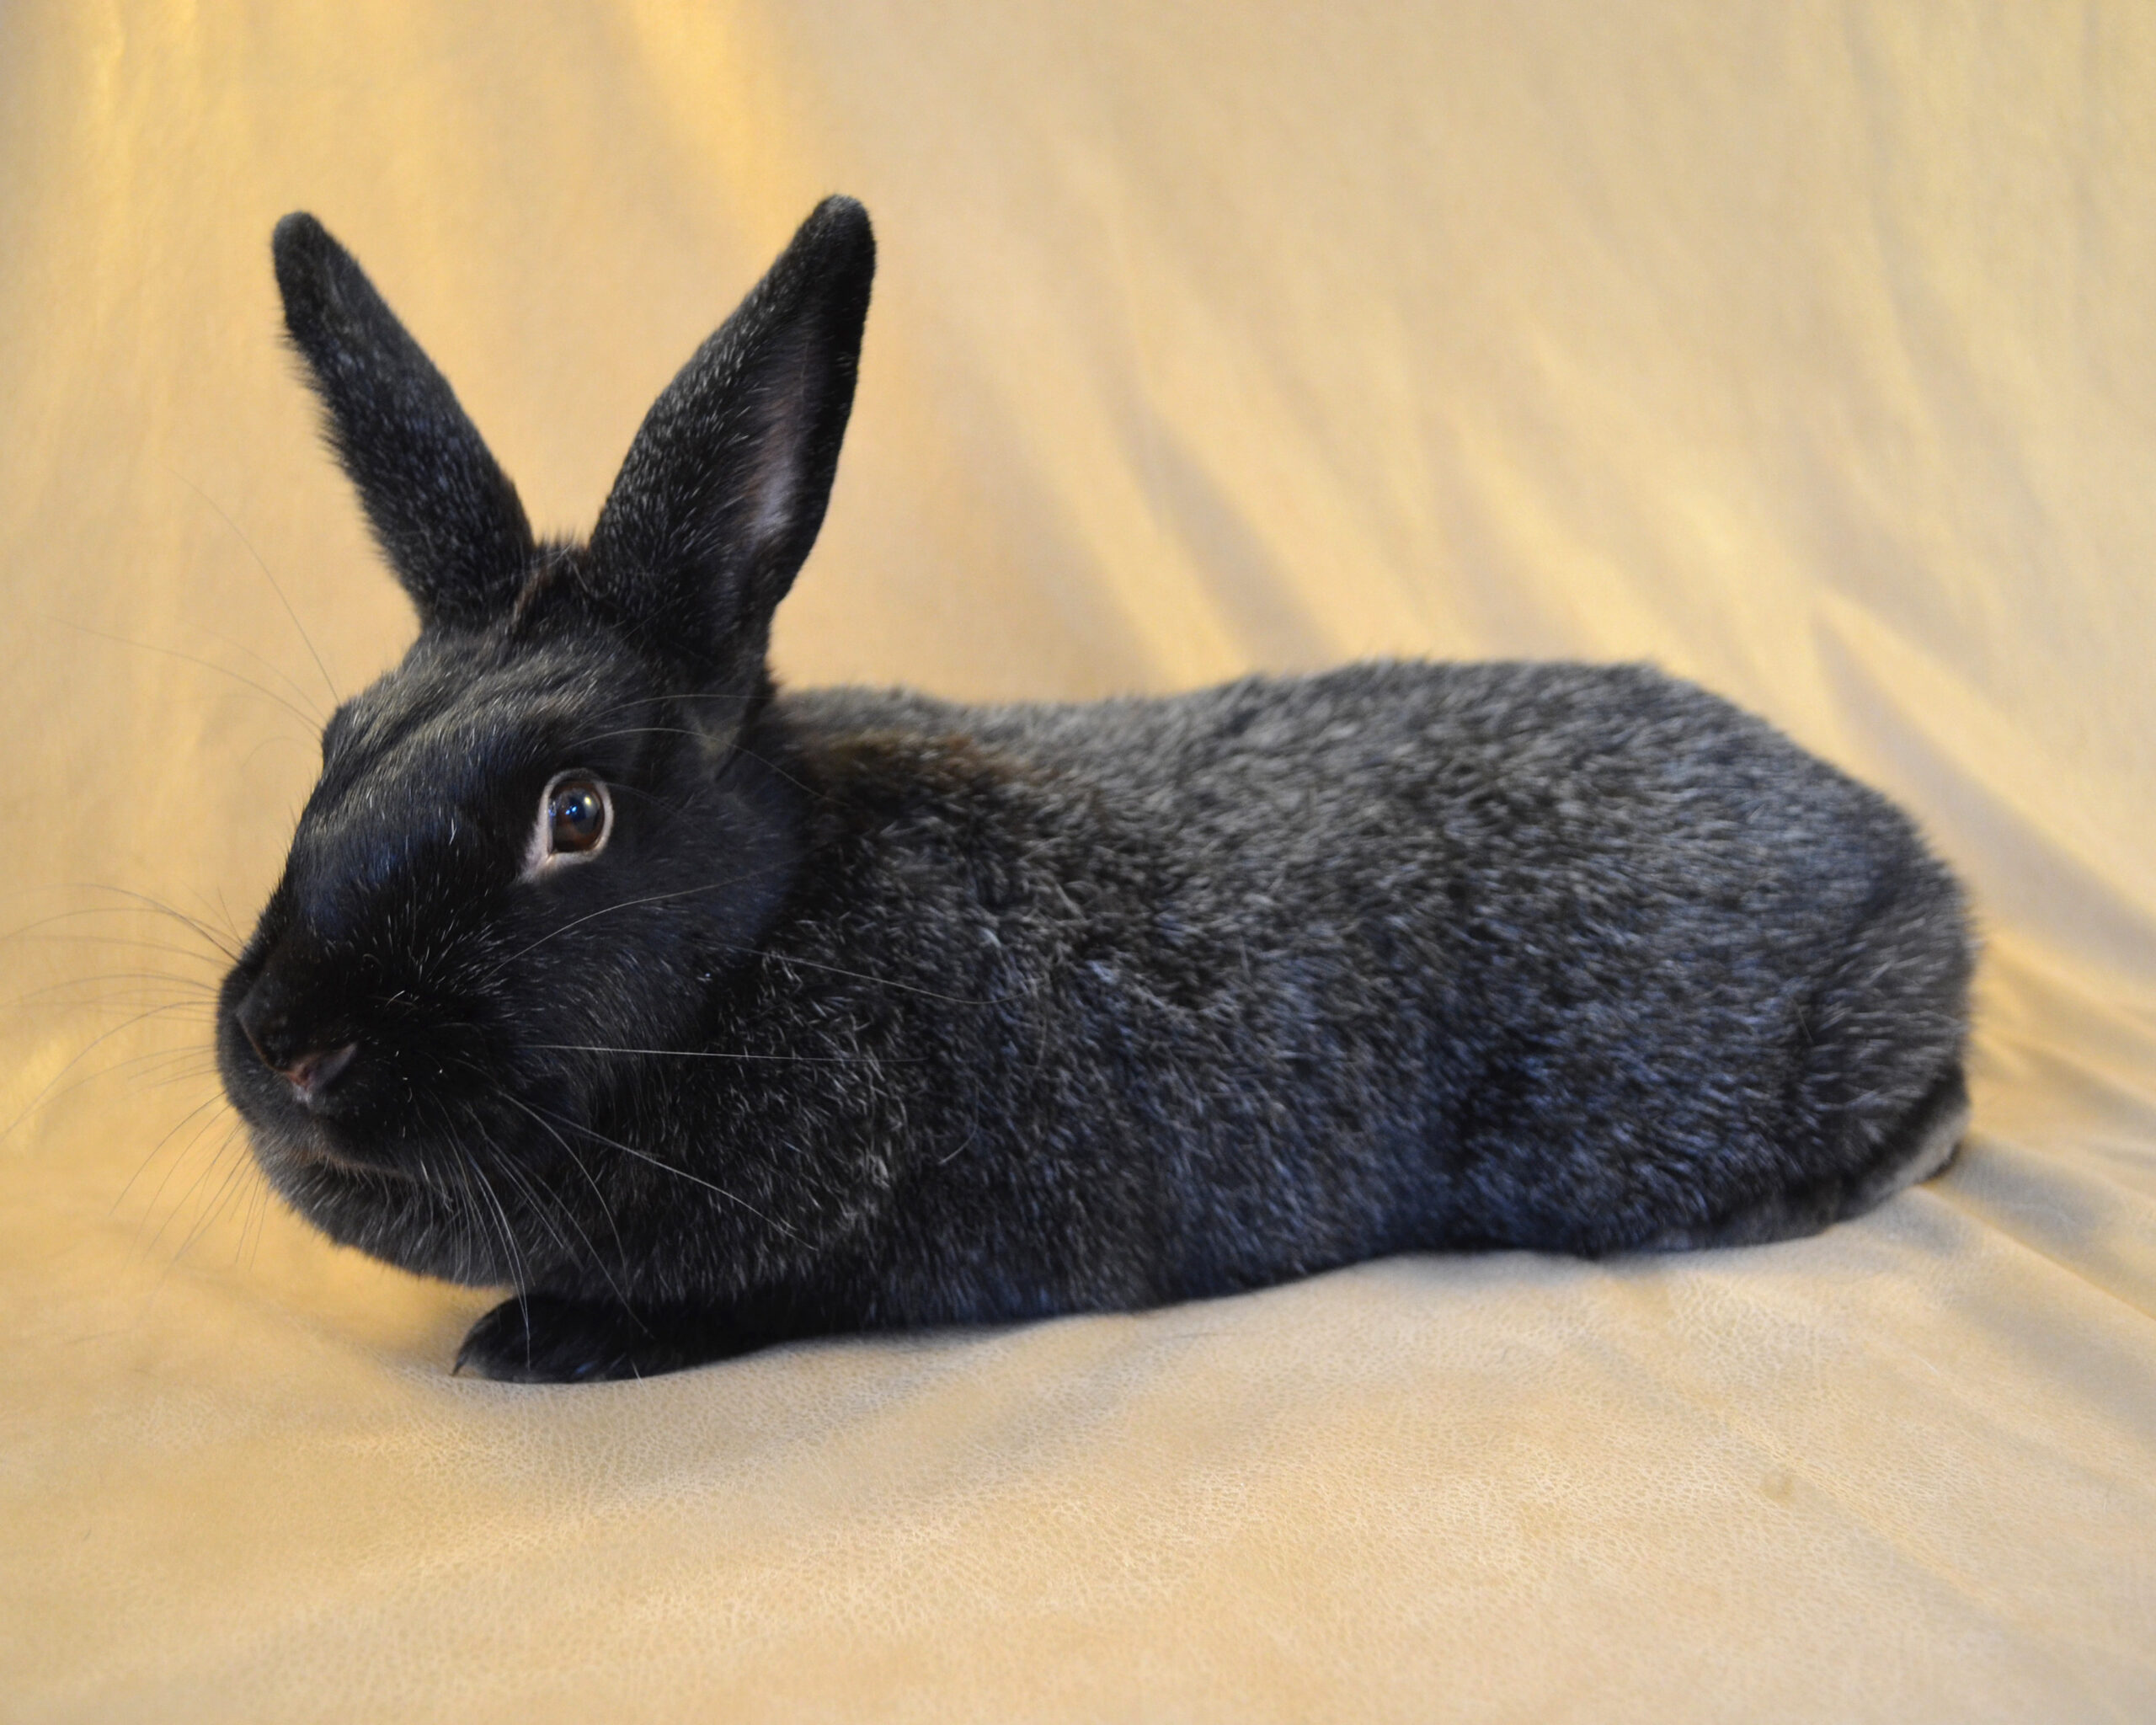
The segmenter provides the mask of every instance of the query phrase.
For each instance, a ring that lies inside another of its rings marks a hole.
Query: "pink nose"
[[[334,1049],[308,1051],[275,1070],[291,1085],[302,1101],[309,1103],[328,1088],[350,1065],[358,1051],[355,1041]]]

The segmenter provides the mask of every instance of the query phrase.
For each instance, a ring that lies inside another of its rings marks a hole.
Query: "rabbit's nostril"
[[[287,1082],[296,1101],[312,1108],[321,1106],[325,1094],[351,1064],[359,1051],[356,1040],[337,1044],[328,1039],[340,1026],[323,1023],[312,1011],[295,1012],[288,988],[266,976],[260,980],[233,1011],[233,1021],[263,1065]]]
[[[302,1102],[312,1102],[328,1088],[351,1063],[357,1052],[356,1041],[336,1048],[309,1051],[276,1069],[291,1083]]]
[[[280,1015],[266,999],[264,991],[259,986],[241,1002],[232,1017],[253,1050],[261,1061],[274,1071],[282,1069],[290,1060],[291,1038]]]

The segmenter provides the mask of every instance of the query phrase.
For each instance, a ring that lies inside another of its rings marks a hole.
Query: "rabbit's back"
[[[890,896],[826,927],[825,964],[879,927],[884,959],[949,991],[999,1001],[921,1091],[910,1121],[1047,1151],[1047,1163],[1147,1243],[1081,1239],[1080,1254],[1146,1281],[1149,1298],[1216,1290],[1405,1247],[1508,1244],[1582,1252],[1806,1231],[1863,1204],[1914,1120],[1956,1100],[1970,948],[1957,888],[1893,806],[1716,697],[1641,666],[1367,664],[1307,679],[1251,679],[1186,696],[1067,706],[959,708],[910,695],[835,691],[785,697],[781,708],[835,798],[885,802],[856,832],[855,889]],[[936,786],[910,799],[890,781],[934,758]]]

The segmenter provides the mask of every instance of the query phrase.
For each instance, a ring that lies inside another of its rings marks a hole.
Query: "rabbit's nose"
[[[335,1081],[338,1076],[349,1066],[358,1051],[355,1040],[335,1048],[310,1050],[275,1069],[292,1086],[300,1101],[311,1104]]]
[[[291,1084],[298,1100],[312,1106],[350,1065],[359,1049],[355,1040],[336,1045],[313,1045],[314,1040],[295,1028],[278,1002],[259,985],[240,1004],[233,1016],[248,1042],[262,1062]]]

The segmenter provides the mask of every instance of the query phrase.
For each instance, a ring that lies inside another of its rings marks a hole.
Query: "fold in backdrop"
[[[2141,6],[133,5],[31,2],[0,9],[0,884],[6,986],[0,1149],[0,1717],[14,1718],[2017,1720],[2156,1717],[2156,11]],[[328,1247],[266,1197],[207,1073],[203,991],[273,882],[327,706],[393,662],[412,633],[280,344],[266,238],[284,211],[311,208],[353,248],[457,388],[543,526],[588,526],[643,408],[826,190],[863,198],[883,244],[858,403],[828,526],[777,629],[785,678],[910,682],[960,697],[1091,697],[1384,654],[1646,657],[1719,688],[1907,803],[1972,884],[1986,932],[1972,1146],[1946,1178],[1812,1242],[1685,1258],[1402,1258],[1231,1301],[999,1331],[810,1344],[644,1385],[537,1391],[451,1380],[446,1364],[487,1295],[419,1283]]]

